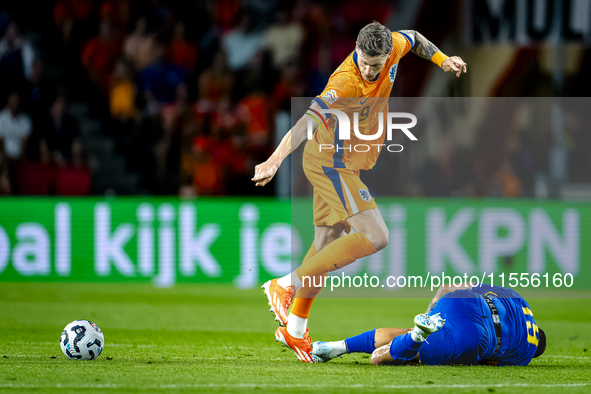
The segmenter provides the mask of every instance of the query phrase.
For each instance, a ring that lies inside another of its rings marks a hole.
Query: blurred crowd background
[[[511,1],[351,0],[347,1],[195,0],[177,1],[155,0],[39,0],[3,3],[0,9],[0,171],[0,195],[20,195],[290,195],[289,183],[275,182],[275,187],[255,188],[250,180],[256,164],[265,160],[289,128],[291,97],[315,96],[321,92],[333,70],[353,51],[358,30],[375,19],[393,29],[416,29],[449,54],[462,56],[469,64],[469,74],[457,80],[441,72],[437,67],[411,54],[402,60],[392,95],[400,97],[478,97],[587,96],[591,82],[583,70],[589,70],[589,14],[572,23],[583,33],[572,30],[566,16],[551,27],[561,5],[572,1],[540,0],[537,11],[511,14]],[[440,136],[437,143],[445,149],[429,150],[413,159],[410,173],[400,166],[392,174],[393,194],[404,196],[481,196],[536,197],[536,182],[542,179],[550,197],[562,197],[570,184],[583,191],[591,184],[591,134],[574,111],[553,130],[543,132],[529,128],[463,140],[457,136]],[[525,18],[528,27],[523,34],[510,27]],[[539,28],[527,18],[531,14],[542,21]],[[494,155],[484,154],[495,146]]]

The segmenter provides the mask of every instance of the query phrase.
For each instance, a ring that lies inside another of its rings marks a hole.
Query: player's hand
[[[460,76],[462,72],[467,73],[467,65],[459,56],[453,56],[443,61],[441,68],[447,73],[454,72],[456,73],[456,77]]]
[[[260,164],[255,167],[255,175],[251,180],[255,182],[257,186],[264,186],[270,182],[276,173],[281,163],[271,158],[266,161]]]

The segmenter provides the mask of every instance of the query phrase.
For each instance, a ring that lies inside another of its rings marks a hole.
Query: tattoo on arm
[[[410,36],[414,41],[414,45],[411,51],[417,55],[425,59],[430,61],[435,53],[441,51],[435,45],[418,32],[413,30],[402,30],[400,31]]]

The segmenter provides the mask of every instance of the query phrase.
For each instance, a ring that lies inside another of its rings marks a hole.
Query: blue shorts
[[[478,364],[484,355],[491,354],[496,345],[496,338],[490,310],[482,296],[470,290],[460,290],[447,294],[438,301],[430,314],[440,313],[446,322],[442,329],[428,337],[427,342],[423,343],[419,353],[420,360],[424,365]]]

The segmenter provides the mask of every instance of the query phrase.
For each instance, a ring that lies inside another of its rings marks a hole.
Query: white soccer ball
[[[102,332],[97,325],[87,320],[76,320],[67,325],[62,332],[60,339],[60,347],[65,356],[71,359],[92,360],[98,357],[104,348],[104,337]]]

